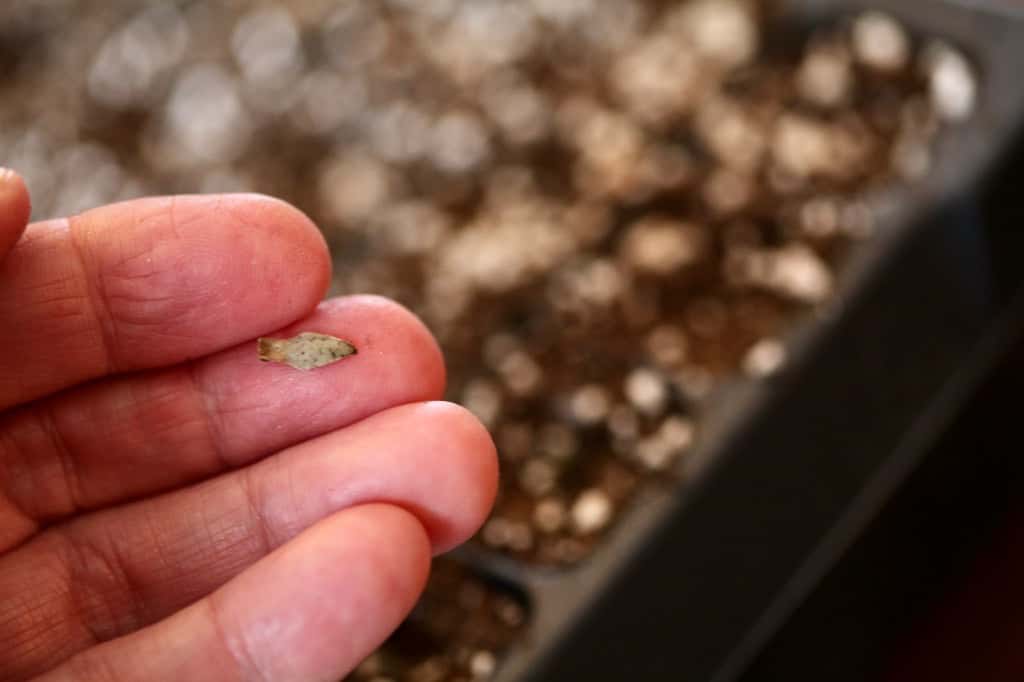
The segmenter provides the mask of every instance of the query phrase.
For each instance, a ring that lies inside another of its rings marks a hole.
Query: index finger
[[[5,332],[0,355],[0,410],[102,375],[168,365],[223,349],[285,325],[310,312],[327,291],[331,265],[322,235],[303,214],[283,202],[256,195],[203,196],[144,199],[106,206],[73,218],[30,225],[22,239],[0,264],[0,317]]]

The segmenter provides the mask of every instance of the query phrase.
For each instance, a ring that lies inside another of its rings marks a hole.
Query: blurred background
[[[1008,60],[1024,32],[1012,6],[964,7],[984,3],[725,0],[173,0],[5,0],[0,7],[0,162],[24,174],[32,191],[35,219],[72,214],[109,202],[152,194],[257,191],[283,198],[309,214],[326,235],[336,264],[332,294],[371,292],[393,297],[419,314],[441,341],[450,369],[449,397],[471,409],[492,430],[501,456],[502,486],[494,513],[470,546],[436,562],[428,591],[407,623],[348,679],[370,682],[545,679],[782,679],[812,668],[835,679],[868,679],[898,668],[908,680],[942,630],[934,613],[956,608],[959,579],[997,569],[972,567],[980,554],[1001,566],[1011,544],[1000,534],[1017,472],[1005,447],[1009,422],[995,417],[1022,364],[1015,344],[1020,240],[1012,228],[1014,147],[1021,109]]]

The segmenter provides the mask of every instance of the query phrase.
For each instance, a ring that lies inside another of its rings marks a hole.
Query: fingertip
[[[442,351],[433,335],[422,321],[408,309],[395,301],[381,296],[362,294],[334,298],[323,302],[312,317],[302,323],[309,329],[319,324],[329,333],[334,333],[355,342],[361,362],[373,363],[376,374],[372,380],[377,389],[392,388],[386,393],[401,397],[391,405],[436,400],[444,395],[446,380],[446,370]]]
[[[0,167],[0,203],[3,207],[5,217],[16,223],[20,223],[24,226],[28,222],[31,210],[29,191],[22,177],[12,169]]]
[[[419,418],[430,422],[430,428],[439,435],[442,442],[451,443],[450,447],[435,449],[447,459],[445,468],[446,478],[452,494],[440,496],[450,499],[448,519],[443,532],[435,535],[434,552],[440,554],[450,550],[466,541],[479,530],[492,509],[497,492],[499,473],[497,451],[491,435],[477,417],[464,407],[450,402],[434,401],[417,406]]]
[[[409,309],[393,300],[382,296],[370,294],[360,294],[349,297],[355,302],[379,313],[381,318],[391,318],[384,329],[385,333],[390,329],[403,331],[410,345],[418,349],[418,365],[413,372],[423,391],[421,400],[436,400],[444,394],[447,380],[445,363],[442,351],[435,337],[422,320]]]
[[[396,504],[415,514],[429,535],[435,555],[444,553],[466,541],[480,528],[492,508],[497,489],[498,468],[496,448],[488,432],[474,415],[464,408],[451,402],[433,401],[402,406],[380,413],[357,425],[353,466],[337,470],[336,474],[347,480],[351,503],[358,504],[372,500]]]
[[[23,179],[13,170],[6,168],[0,167],[0,258],[4,257],[15,244],[28,224],[31,212],[31,204],[28,189]]]
[[[218,199],[223,207],[243,224],[265,226],[275,248],[285,249],[308,284],[316,301],[321,300],[328,290],[331,278],[332,265],[327,244],[322,233],[308,216],[298,208],[280,199],[267,195],[254,193],[221,195]]]
[[[341,511],[313,526],[225,588],[218,598],[226,606],[229,628],[238,634],[232,648],[246,652],[237,658],[251,661],[265,679],[338,679],[351,670],[396,628],[414,605],[426,583],[430,561],[430,543],[424,528],[411,513],[389,504],[366,504]],[[252,594],[263,595],[255,603]]]
[[[490,513],[497,491],[498,468],[496,448],[488,432],[470,411],[452,403],[438,401],[403,405],[379,412],[349,427],[296,446],[268,464],[255,479],[255,495],[264,501],[262,516],[276,536],[290,537],[296,528],[303,528],[342,509],[373,503],[393,504],[413,514],[428,535],[434,555],[449,551],[474,535]],[[288,471],[288,486],[280,485],[281,471]],[[300,500],[288,491],[296,488],[306,491]]]

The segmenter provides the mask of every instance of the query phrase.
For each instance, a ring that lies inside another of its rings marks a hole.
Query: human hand
[[[447,550],[473,534],[488,512],[496,490],[496,460],[489,434],[467,411],[438,400],[445,384],[442,356],[427,329],[402,307],[377,297],[345,297],[318,304],[329,281],[330,261],[321,235],[303,215],[281,202],[253,195],[145,199],[99,208],[74,218],[29,225],[28,196],[20,179],[0,169],[0,593],[0,680],[190,680],[338,680],[379,644],[411,609],[425,581],[431,554]],[[359,354],[311,372],[258,362],[255,337],[294,333],[318,331],[354,341]]]

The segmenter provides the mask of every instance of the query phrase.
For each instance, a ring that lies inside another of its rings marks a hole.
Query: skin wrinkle
[[[129,434],[135,425],[135,437],[146,434],[142,439],[147,447],[147,452],[155,457],[161,450],[159,443],[174,441],[191,450],[202,444],[196,442],[195,431],[199,431],[207,438],[212,437],[207,424],[205,408],[199,401],[180,400],[184,395],[198,397],[188,373],[179,374],[163,373],[157,376],[162,380],[145,384],[134,382],[125,382],[130,402],[122,407]]]
[[[81,327],[83,331],[88,330],[89,326],[88,312],[82,308],[89,309],[88,301],[82,292],[73,290],[74,277],[66,275],[52,280],[34,284],[29,287],[20,287],[13,293],[17,298],[23,300],[32,300],[33,304],[47,309],[47,318],[60,320],[78,318],[83,320]],[[60,257],[58,253],[54,257]]]
[[[165,542],[162,538],[151,510],[144,509],[141,515],[146,535],[152,548],[151,557],[147,570],[151,576],[168,576],[173,575],[174,562],[170,561],[164,548]],[[137,597],[133,602],[134,610],[139,614],[135,619],[134,630],[144,623],[152,622],[154,618],[149,602],[145,597],[145,591],[139,584],[139,580],[133,581],[136,586],[134,590]],[[130,560],[122,555],[119,543],[112,543],[111,550],[118,555],[118,564],[126,567],[130,565]],[[125,575],[131,580],[131,571],[126,568]],[[130,630],[122,629],[121,635]],[[159,582],[166,582],[165,578]]]
[[[138,235],[148,234],[151,238],[148,244],[142,249],[135,248],[133,255],[127,255],[128,247],[123,247],[120,251],[126,255],[115,262],[104,264],[104,273],[125,273],[119,277],[132,282],[144,281],[164,275],[162,271],[152,269],[153,255],[159,249],[168,249],[171,253],[179,251],[175,245],[188,241],[181,230],[183,226],[177,214],[179,203],[177,197],[172,197],[166,202],[162,202],[144,216],[135,218],[132,232],[138,240]],[[153,230],[143,230],[147,223],[166,218],[169,230],[160,232],[158,239]],[[173,293],[165,297],[154,296],[150,291],[145,299],[157,302],[176,299]],[[193,220],[184,222],[190,224],[202,220],[203,216],[197,213]],[[140,267],[143,272],[137,272]],[[129,296],[125,300],[132,300]]]
[[[131,565],[118,549],[118,540],[106,534],[100,538],[74,532],[72,527],[55,527],[53,539],[62,550],[54,554],[61,557],[66,569],[61,580],[64,584],[75,585],[66,598],[67,609],[79,617],[68,619],[68,623],[80,622],[91,639],[90,645],[124,635],[150,624],[160,617],[148,607],[145,592],[131,576]],[[213,555],[234,555],[239,553],[224,547],[241,544],[252,545],[255,539],[258,546],[243,549],[241,561],[230,567],[225,581],[242,571],[255,558],[266,555],[270,549],[251,525],[231,532],[216,531],[206,515],[201,515],[209,537]],[[165,554],[163,537],[150,522],[147,534],[150,551],[143,553],[151,558],[155,557],[167,567],[183,563],[179,555],[173,561]],[[193,545],[175,540],[176,546],[187,548]],[[73,650],[83,650],[86,646],[79,642]]]
[[[82,472],[77,465],[78,459],[70,454],[74,446],[64,434],[74,432],[76,423],[89,420],[88,412],[83,415],[75,401],[66,399],[53,402],[44,401],[28,407],[21,412],[23,424],[30,423],[23,418],[34,415],[40,432],[46,433],[52,446],[49,451],[62,465],[65,494],[60,496],[68,500],[56,510],[45,515],[36,514],[32,517],[39,522],[53,522],[73,512],[93,509],[110,495],[103,488],[111,482],[108,476],[99,476],[89,490],[84,481],[94,475],[90,471]],[[188,424],[205,421],[203,413],[188,409],[189,402],[180,400],[183,396],[176,390],[167,390],[149,395],[139,392],[141,385],[126,381],[123,405],[139,409],[129,411],[123,418],[116,415],[107,421],[113,438],[119,429],[131,434],[148,434],[147,438],[136,446],[140,467],[145,463],[147,449],[161,450],[171,438],[177,436],[183,447],[200,448],[206,453],[212,449],[194,439],[195,429],[187,428]],[[101,465],[107,453],[97,453],[82,463],[88,467],[97,456]],[[210,474],[211,467],[204,466],[196,475]],[[159,438],[162,433],[169,434],[163,439]],[[204,424],[201,429],[206,432],[207,428]]]
[[[61,549],[59,555],[67,565],[68,607],[73,615],[70,622],[79,624],[92,641],[78,643],[78,650],[112,639],[137,627],[140,620],[135,611],[143,595],[138,592],[115,548],[116,543],[108,536],[97,539],[69,533],[63,526],[55,534]]]
[[[61,479],[63,483],[65,504],[65,510],[56,516],[61,517],[80,512],[83,508],[82,502],[83,498],[82,480],[76,463],[76,459],[69,448],[67,442],[58,426],[52,403],[42,403],[36,413],[42,429],[47,435],[52,445],[52,451],[56,456],[62,474]]]
[[[220,592],[215,592],[204,600],[206,606],[205,611],[216,635],[221,644],[220,649],[227,653],[229,658],[233,663],[239,679],[244,680],[256,680],[262,682],[271,682],[257,663],[245,637],[232,637],[228,635],[228,630],[224,622],[224,615],[221,605]],[[241,639],[237,646],[233,643]]]
[[[71,679],[77,682],[129,682],[119,676],[117,669],[111,660],[104,656],[74,656],[67,662]]]
[[[192,402],[202,413],[201,418],[206,426],[209,449],[217,466],[224,470],[228,470],[236,466],[227,456],[223,446],[224,427],[219,402],[213,391],[208,389],[200,375],[199,368],[199,361],[191,360],[187,362],[184,370],[191,386]]]
[[[15,506],[12,500],[0,490],[0,514],[5,520],[2,534],[0,534],[0,546],[4,552],[15,550],[34,535],[38,530],[39,526],[28,518],[24,511]]]
[[[146,265],[151,263],[153,253],[168,235],[168,231],[174,242],[179,243],[183,241],[181,227],[204,219],[203,213],[198,212],[192,221],[181,222],[175,212],[179,205],[178,197],[160,198],[150,200],[144,203],[128,202],[122,205],[131,209],[131,216],[127,229],[106,235],[118,238],[123,234],[132,236],[132,242],[119,242],[120,249],[107,249],[107,252],[116,251],[121,257],[105,265],[114,270],[124,269],[141,260]],[[140,250],[136,247],[129,249],[127,244],[137,244],[141,235],[148,235],[150,239],[148,244]],[[166,219],[168,230],[154,230],[150,227],[150,223],[159,222]],[[129,251],[135,252],[128,256]]]
[[[214,409],[219,418],[230,417],[244,417],[251,414],[258,415],[273,412],[280,406],[277,401],[270,399],[272,395],[295,391],[294,382],[281,380],[266,384],[259,394],[249,393],[237,393],[231,396],[230,406],[222,403],[220,396],[214,396],[211,391],[211,397],[215,404]],[[304,392],[307,387],[301,387]],[[310,390],[310,394],[316,393]],[[227,427],[222,427],[223,431]]]
[[[305,496],[300,495],[296,483],[295,468],[283,468],[285,484],[282,489],[287,490],[287,503],[286,507],[290,512],[290,516],[280,524],[286,537],[295,537],[301,530],[301,526],[296,521],[296,519],[310,516],[302,513],[300,505]]]
[[[146,363],[146,351],[134,358],[127,355],[143,335],[148,340],[156,331],[163,343],[149,345],[172,348],[177,336],[189,336],[180,331],[192,328],[195,316],[223,318],[223,325],[229,329],[238,323],[251,324],[246,300],[273,298],[274,308],[290,310],[307,297],[311,309],[327,288],[329,264],[324,252],[310,244],[310,235],[323,242],[318,232],[303,230],[303,239],[287,239],[301,224],[294,209],[288,208],[282,218],[290,227],[280,232],[252,228],[259,215],[274,216],[285,204],[267,201],[273,208],[253,215],[254,207],[245,203],[189,197],[187,212],[185,198],[143,202],[144,214],[139,216],[137,207],[128,220],[135,230],[108,231],[95,228],[94,223],[101,218],[95,211],[71,219],[71,241],[86,272],[95,275],[89,293],[98,313],[108,312],[101,320],[118,370]],[[259,290],[239,290],[238,295],[225,297],[217,293],[227,283],[245,279],[260,281]],[[234,243],[241,257],[224,258],[223,246],[233,232],[225,226],[237,225]],[[312,273],[314,280],[296,290],[293,276],[300,271]],[[212,232],[187,227],[215,221],[223,226]],[[174,225],[158,232],[153,225],[146,229],[139,227],[161,219]],[[243,274],[243,261],[254,260],[259,266]],[[112,256],[97,261],[100,246]],[[121,243],[126,232],[134,233],[133,241]],[[183,256],[182,242],[188,242],[189,256]],[[182,287],[195,290],[185,297]],[[277,326],[291,320],[280,320],[270,326]],[[196,343],[182,343],[181,347],[192,347]],[[293,320],[306,310],[295,311]],[[204,286],[189,287],[190,281]],[[168,334],[159,330],[170,326]]]
[[[103,598],[112,610],[107,615],[107,627],[112,634],[111,639],[137,630],[152,621],[150,601],[146,599],[145,581],[144,576],[139,576],[131,559],[130,552],[113,537],[104,538],[109,556],[108,562],[115,567],[116,575],[123,583],[122,587],[115,583],[111,583],[111,593],[103,593]],[[155,563],[161,554],[160,545],[154,544],[151,551],[146,553],[149,562]],[[144,573],[149,573],[148,567]]]
[[[321,417],[338,408],[326,401],[309,401],[302,404],[309,409],[305,417],[310,421],[320,423]],[[349,402],[358,402],[358,395],[354,392],[346,396]]]
[[[267,520],[266,506],[263,496],[259,495],[256,489],[255,466],[240,470],[240,474],[236,479],[244,501],[249,510],[248,524],[260,542],[259,555],[266,556],[280,545],[280,539],[276,537]],[[275,466],[279,467],[276,460],[272,460]]]
[[[102,278],[89,278],[89,267],[77,236],[79,216],[58,220],[71,248],[74,263],[78,266],[80,278],[85,290],[84,299],[89,307],[91,315],[101,333],[97,336],[101,342],[100,352],[105,366],[96,374],[105,375],[118,371],[118,363],[114,351],[118,346],[118,331],[114,322],[110,315],[109,303],[105,295]]]
[[[26,458],[10,429],[0,428],[0,478],[0,490],[5,500],[16,512],[19,516],[31,524],[31,534],[38,528],[38,524],[29,510],[21,501],[22,496],[11,492],[23,486],[17,485],[19,481],[24,482],[30,471]],[[8,551],[19,545],[31,536],[27,536],[10,547],[3,547],[4,551]],[[4,419],[0,418],[0,426],[3,426]]]
[[[5,633],[5,638],[0,641],[0,651],[23,651],[27,654],[50,646],[44,635],[48,631],[54,629],[53,623],[60,624],[60,620],[52,617],[52,613],[47,608],[49,602],[55,599],[47,599],[45,594],[34,594],[27,590],[15,592],[0,604],[0,633]],[[59,584],[57,580],[53,584]]]
[[[23,427],[32,429],[44,435],[50,445],[49,452],[59,465],[62,473],[60,477],[62,493],[58,493],[55,499],[63,500],[58,507],[47,513],[29,513],[28,508],[21,501],[23,496],[12,493],[12,489],[7,485],[6,499],[35,523],[51,523],[72,514],[95,508],[97,494],[85,490],[83,476],[79,470],[76,457],[72,455],[72,447],[64,434],[66,429],[62,424],[63,420],[59,415],[72,407],[65,402],[55,402],[41,401],[21,409],[17,414]],[[4,429],[0,434],[0,451],[7,473],[3,480],[10,480],[15,477],[9,472],[11,456],[24,460],[18,453],[25,450],[11,440],[11,429]],[[152,436],[159,435],[160,426],[149,422],[140,422],[136,428],[141,433],[148,433]],[[162,429],[174,429],[175,433],[180,431],[181,419],[176,419]],[[142,406],[153,401],[133,394],[130,398]],[[37,491],[45,488],[37,484],[24,489]],[[38,468],[23,466],[19,469],[27,472]],[[135,416],[143,420],[146,415],[140,412]],[[72,418],[81,416],[74,412],[69,414]],[[129,389],[134,388],[133,384],[127,384]]]
[[[249,530],[248,526],[235,523],[223,523],[223,516],[217,517],[211,516],[205,508],[196,512],[198,523],[205,538],[205,543],[195,542],[179,555],[179,565],[187,567],[186,575],[181,578],[187,583],[192,579],[192,574],[204,571],[210,574],[222,575],[229,579],[242,571],[262,549],[259,538],[255,540],[248,535]],[[224,559],[234,557],[234,562]],[[198,547],[207,548],[202,550]]]
[[[68,263],[73,270],[78,266],[78,275],[82,275],[81,264],[72,252],[74,247],[67,235],[66,221],[52,221],[29,227],[21,241],[0,265],[0,273],[6,265],[6,274],[13,288],[13,301],[21,301],[46,310],[46,315],[35,319],[31,331],[40,334],[52,333],[53,321],[65,321],[57,326],[64,333],[73,334],[78,341],[78,347],[90,351],[96,348],[102,355],[104,342],[101,330],[90,321],[92,312],[88,294],[76,285],[75,272],[57,271],[51,265],[55,263]],[[18,372],[0,372],[0,395],[31,395],[31,378]],[[33,250],[24,254],[21,244],[26,241],[33,242]],[[43,272],[50,276],[40,283],[31,275]],[[27,286],[21,282],[33,282]]]
[[[228,568],[227,577],[231,578],[256,557],[262,556],[270,549],[266,543],[268,536],[253,529],[250,516],[246,516],[242,523],[238,523],[234,509],[246,504],[244,497],[236,502],[232,500],[231,508],[223,508],[217,502],[223,502],[222,498],[200,503],[199,515],[206,539],[206,554],[201,554],[193,564],[199,569],[212,557],[238,557],[234,564],[223,564],[213,563],[205,569],[209,572],[218,565],[222,565]],[[208,485],[203,491],[204,497],[210,497],[217,488]],[[211,510],[221,509],[223,513],[219,515],[209,515]],[[242,493],[242,489],[235,487],[235,493]]]
[[[103,262],[92,262],[93,270],[114,273],[132,273],[123,275],[131,280],[146,279],[161,272],[150,269],[154,252],[170,243],[171,251],[175,250],[173,246],[184,241],[180,232],[168,215],[162,202],[143,218],[137,216],[138,210],[133,211],[132,227],[122,232],[100,231],[101,237],[97,238],[97,229],[89,229],[90,221],[88,216],[77,216],[72,219],[72,229],[94,246],[89,251],[97,260],[100,255],[104,256]],[[166,217],[171,230],[141,229],[149,222],[153,222]],[[96,243],[104,245],[103,249],[94,248]],[[148,238],[145,244],[141,243],[143,234]],[[129,240],[124,237],[129,234],[133,237]],[[110,254],[116,254],[116,258],[110,258]],[[112,240],[117,246],[110,246]]]
[[[181,230],[182,226],[178,217],[179,201],[178,196],[171,196],[168,211],[169,222],[171,231],[179,242],[183,240],[183,236]],[[214,205],[210,210],[212,215],[216,215],[220,206],[219,197]],[[199,221],[200,217],[197,213],[194,219]]]
[[[255,419],[274,418],[280,404],[268,398],[273,395],[284,394],[293,389],[289,386],[279,386],[277,382],[262,388],[258,393],[250,390],[232,390],[230,397],[230,405],[226,404],[219,392],[203,388],[202,370],[194,362],[190,367],[201,392],[215,446],[217,460],[222,471],[229,471],[252,463],[252,459],[262,451],[259,443],[242,447],[235,443],[229,448],[236,453],[233,457],[228,456],[227,434],[233,432],[226,420],[231,419],[237,422],[251,421]],[[286,447],[291,443],[287,443],[280,447]]]
[[[166,284],[168,279],[182,279],[182,270],[194,268],[205,260],[194,253],[192,257],[183,261],[179,256],[169,259],[153,255],[158,253],[178,254],[181,249],[176,245],[182,241],[176,230],[172,230],[173,236],[165,233],[159,240],[153,238],[143,248],[123,246],[117,250],[122,256],[114,262],[94,263],[92,280],[105,309],[106,319],[100,321],[113,331],[114,361],[124,370],[130,363],[130,348],[137,343],[136,336],[155,336],[162,340],[176,337],[195,338],[185,334],[153,333],[170,322],[172,327],[188,328],[188,318],[197,314],[197,310],[209,311],[209,300],[221,304],[215,297],[215,287],[195,292],[192,300],[184,301],[179,290]],[[164,264],[166,268],[153,268],[154,261]],[[184,277],[185,282],[192,277]]]
[[[69,465],[74,470],[74,465],[68,462],[67,445],[47,408],[40,404],[33,404],[20,409],[7,418],[12,420],[5,430],[10,447],[0,450],[0,454],[8,470],[8,476],[5,488],[5,496],[15,508],[19,509],[36,527],[65,517],[75,510],[75,474],[68,470]],[[49,450],[52,456],[45,462],[51,466],[34,466],[39,451]],[[21,462],[21,466],[15,467],[14,476],[9,475],[11,461]],[[11,434],[20,434],[21,438],[11,437]],[[20,544],[26,537],[15,543]],[[49,513],[41,510],[51,509]]]
[[[272,542],[271,549],[276,549],[298,535],[310,525],[308,520],[321,515],[309,512],[309,508],[302,503],[308,496],[299,495],[294,478],[295,468],[285,466],[281,459],[273,459],[261,464],[264,469],[259,478],[251,476],[247,486],[251,491],[250,495],[256,502],[260,510],[259,518],[263,521],[265,536]],[[283,503],[271,504],[272,500],[277,501],[281,499],[280,490],[287,490]],[[275,481],[274,490],[267,489],[270,481]],[[285,482],[283,486],[275,484],[283,477]],[[345,507],[336,505],[331,508],[336,511]],[[260,486],[259,481],[265,482]]]
[[[252,539],[245,536],[247,529],[242,528],[240,533],[237,526],[217,523],[217,517],[211,516],[206,506],[194,510],[195,523],[191,524],[187,532],[197,536],[201,534],[205,541],[197,540],[184,548],[177,556],[178,565],[188,568],[177,578],[185,585],[191,584],[202,585],[192,579],[192,572],[204,571],[226,576],[226,581],[241,572],[250,559],[249,550],[238,552],[233,551],[232,547],[252,544]],[[205,595],[205,590],[199,587],[193,587],[189,591],[195,599]],[[226,562],[220,557],[232,557],[238,554],[238,559],[233,563]],[[216,560],[213,564],[207,565],[211,557]]]
[[[295,506],[295,486],[292,471],[284,465],[280,458],[273,458],[261,462],[259,466],[246,469],[241,484],[250,507],[252,517],[258,519],[268,552],[275,550],[300,533],[309,526],[308,517],[299,516],[300,509]],[[272,507],[270,502],[272,498],[266,484],[268,480],[283,481],[283,486],[279,483],[274,486],[276,495],[279,499],[281,489],[286,491],[284,508]],[[295,521],[302,518],[308,519],[305,524]]]
[[[17,657],[6,661],[0,669],[2,679],[20,679],[40,673],[58,663],[95,640],[94,635],[76,617],[79,609],[85,609],[85,602],[76,602],[71,585],[75,548],[51,534],[49,541],[50,549],[29,571],[18,574],[20,584],[3,586],[9,593],[15,587],[14,594],[30,594],[34,602],[29,609],[10,612],[7,616],[0,612],[0,632],[5,634],[8,646],[0,649],[19,652]]]

